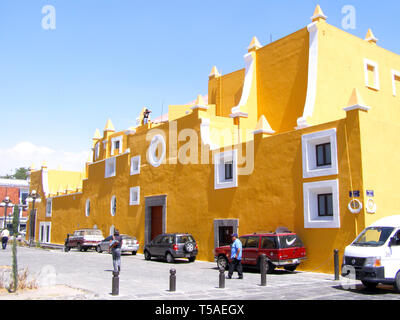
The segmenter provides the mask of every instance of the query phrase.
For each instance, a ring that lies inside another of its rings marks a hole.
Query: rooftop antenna
[[[161,116],[160,122],[163,123],[163,109],[164,101],[162,100]]]
[[[270,33],[270,43],[272,43],[272,33]]]

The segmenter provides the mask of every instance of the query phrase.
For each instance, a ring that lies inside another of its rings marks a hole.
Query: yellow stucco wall
[[[308,260],[301,265],[301,270],[333,272],[333,250],[338,248],[340,253],[366,225],[380,217],[397,213],[400,208],[395,194],[400,176],[397,169],[400,157],[397,153],[393,155],[399,130],[399,98],[392,95],[391,68],[400,70],[399,56],[346,33],[321,21],[318,25],[318,65],[315,106],[309,122],[314,125],[295,131],[298,118],[302,116],[308,89],[309,31],[305,28],[254,52],[255,72],[252,79],[249,98],[241,111],[248,112],[248,117],[234,119],[229,116],[242,97],[245,78],[245,68],[220,77],[209,77],[209,110],[195,109],[188,114],[182,112],[185,106],[171,106],[169,122],[156,125],[138,126],[134,134],[108,131],[96,142],[100,147],[99,159],[87,165],[87,179],[82,180],[82,191],[74,194],[54,196],[52,218],[44,217],[45,201],[38,208],[38,220],[52,222],[52,242],[63,243],[66,235],[79,228],[97,226],[107,236],[112,225],[122,232],[136,236],[143,247],[145,239],[145,197],[167,195],[166,232],[191,232],[199,243],[199,259],[213,260],[214,219],[239,219],[239,234],[261,231],[273,231],[280,226],[286,226],[299,234],[306,245]],[[303,183],[329,180],[339,181],[339,228],[304,228]],[[338,174],[303,179],[302,146],[302,135],[336,128]],[[245,149],[254,142],[254,169],[251,174],[238,176],[238,187],[215,190],[213,154],[223,150],[210,151],[205,142],[220,146],[234,145]],[[146,154],[151,138],[146,135],[155,129],[166,138],[166,163],[154,168],[147,160]],[[350,200],[349,191],[359,190],[362,204],[366,201],[365,191],[373,189],[378,209],[375,214],[366,213],[365,206],[358,215],[351,213],[347,207]],[[364,78],[364,57],[378,62],[381,88],[377,90],[366,88]],[[111,156],[111,139],[122,135],[122,153],[116,153],[116,176],[105,178],[105,159]],[[367,111],[356,110],[344,111],[353,88],[357,88],[371,110]],[[192,137],[198,153],[195,163],[183,164],[176,159]],[[252,131],[261,115],[265,116],[275,133],[252,135]],[[129,188],[140,185],[140,205],[129,205]],[[141,155],[140,174],[130,175],[130,158]],[[42,190],[42,171],[33,171],[30,187]],[[51,191],[67,177],[61,175],[56,179],[48,179]],[[110,214],[111,196],[117,197],[117,209],[115,217]],[[89,216],[85,216],[85,203],[89,198],[91,210]],[[207,125],[210,133],[208,142],[205,134]],[[189,139],[185,133],[195,133]],[[240,127],[240,140],[236,130]],[[104,150],[104,140],[108,141]]]
[[[302,115],[307,91],[308,58],[309,35],[306,28],[287,36],[257,50],[257,73],[258,81],[257,85],[258,93],[258,117],[264,114],[274,131],[278,132],[283,132],[293,130],[297,125],[296,120]]]

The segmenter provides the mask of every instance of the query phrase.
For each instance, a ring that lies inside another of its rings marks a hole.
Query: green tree
[[[19,218],[19,206],[15,204],[13,212],[13,221],[12,225],[13,237],[14,237],[12,247],[12,273],[13,277],[12,286],[10,286],[10,291],[15,292],[17,291],[18,285],[18,275],[17,254],[17,238],[18,234]]]
[[[0,176],[0,178],[11,179],[26,180],[28,177],[29,168],[21,167],[14,169],[14,174],[7,174],[3,176]]]
[[[25,180],[29,177],[28,176],[29,169],[24,167],[20,167],[20,168],[15,169],[14,178],[16,179]]]

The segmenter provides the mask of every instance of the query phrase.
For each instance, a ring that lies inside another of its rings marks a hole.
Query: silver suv
[[[169,234],[161,234],[157,236],[149,243],[145,245],[144,250],[144,255],[146,260],[149,260],[153,257],[164,258],[169,263],[174,262],[175,258],[188,258],[189,262],[194,262],[196,258],[198,251],[198,246],[195,240],[191,234],[183,233],[171,233]]]

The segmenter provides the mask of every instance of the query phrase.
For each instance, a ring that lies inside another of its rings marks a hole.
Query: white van
[[[395,215],[380,219],[365,229],[350,245],[345,248],[342,267],[342,276],[360,280],[367,288],[375,288],[380,283],[389,284],[393,284],[396,290],[400,292],[400,215]]]

